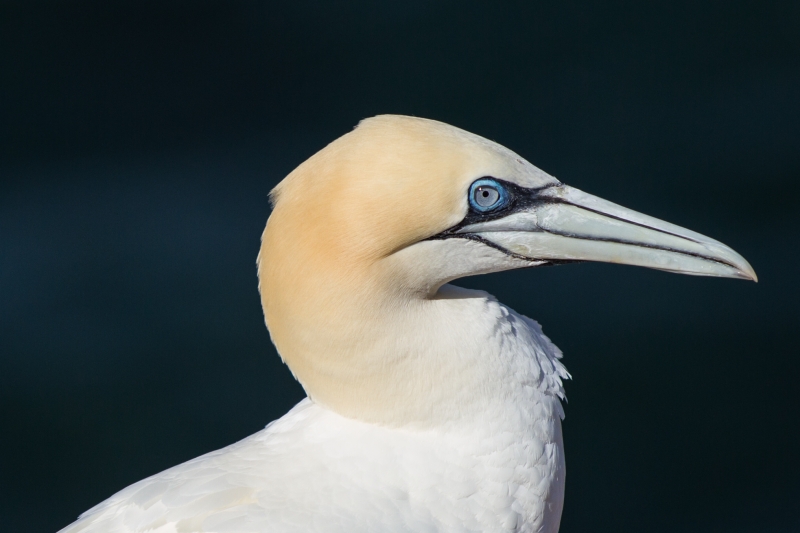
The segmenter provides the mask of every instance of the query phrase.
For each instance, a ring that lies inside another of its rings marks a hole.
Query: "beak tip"
[[[745,268],[742,269],[743,274],[750,280],[758,284],[758,277],[754,269],[750,264],[750,263],[743,259]]]
[[[754,281],[752,282],[758,283],[758,277],[753,268],[747,263],[746,267],[740,270],[741,278],[745,280]]]

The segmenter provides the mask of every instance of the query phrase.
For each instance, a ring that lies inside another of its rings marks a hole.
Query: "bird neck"
[[[513,312],[485,293],[444,285],[431,293],[389,283],[373,268],[371,275],[350,270],[349,274],[359,280],[358,285],[343,283],[312,287],[296,285],[290,290],[278,290],[262,281],[262,299],[267,323],[275,346],[313,401],[342,415],[356,419],[396,427],[427,427],[471,423],[483,416],[507,416],[516,411],[520,424],[527,424],[533,416],[542,416],[536,406],[547,400],[547,413],[554,417],[560,413],[561,379],[568,374],[558,360],[560,353],[543,334],[536,323]],[[342,280],[348,274],[340,271],[334,278]],[[277,282],[284,289],[292,284]]]

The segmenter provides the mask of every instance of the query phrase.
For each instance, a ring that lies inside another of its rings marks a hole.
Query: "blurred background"
[[[365,117],[386,112],[440,119],[500,142],[572,186],[722,240],[747,257],[760,277],[759,283],[680,276],[630,267],[586,264],[503,273],[460,281],[462,285],[485,288],[522,313],[536,318],[563,352],[570,372],[565,425],[568,477],[562,532],[800,532],[800,331],[797,272],[800,240],[800,3],[760,1],[473,2],[469,1],[110,2],[88,1],[2,2],[0,11],[0,509],[4,531],[53,532],[131,482],[250,435],[305,396],[271,346],[259,305],[254,262],[269,209],[267,192],[294,167]]]

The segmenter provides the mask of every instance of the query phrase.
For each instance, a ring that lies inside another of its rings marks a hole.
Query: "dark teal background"
[[[2,532],[53,532],[90,507],[132,482],[257,431],[304,396],[274,351],[263,323],[256,286],[255,260],[271,187],[304,159],[369,115],[400,112],[442,120],[501,142],[570,185],[719,239],[743,254],[759,273],[760,283],[679,276],[629,267],[588,264],[510,272],[465,280],[461,284],[486,289],[519,311],[537,319],[563,352],[574,381],[568,383],[565,430],[568,472],[562,532],[800,532],[800,313],[798,307],[800,136],[800,2],[782,2],[554,2],[317,2],[5,2],[0,5],[0,521]]]

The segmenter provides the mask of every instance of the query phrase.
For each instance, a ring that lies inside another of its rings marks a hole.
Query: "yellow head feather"
[[[543,173],[496,143],[433,120],[388,115],[365,119],[356,129],[333,142],[295,169],[273,191],[274,208],[263,234],[258,263],[261,298],[267,324],[279,353],[313,399],[345,415],[363,418],[376,418],[399,385],[407,361],[386,353],[385,337],[396,329],[402,310],[431,295],[413,284],[390,257],[398,251],[457,224],[467,213],[466,195],[472,181],[480,177]]]

